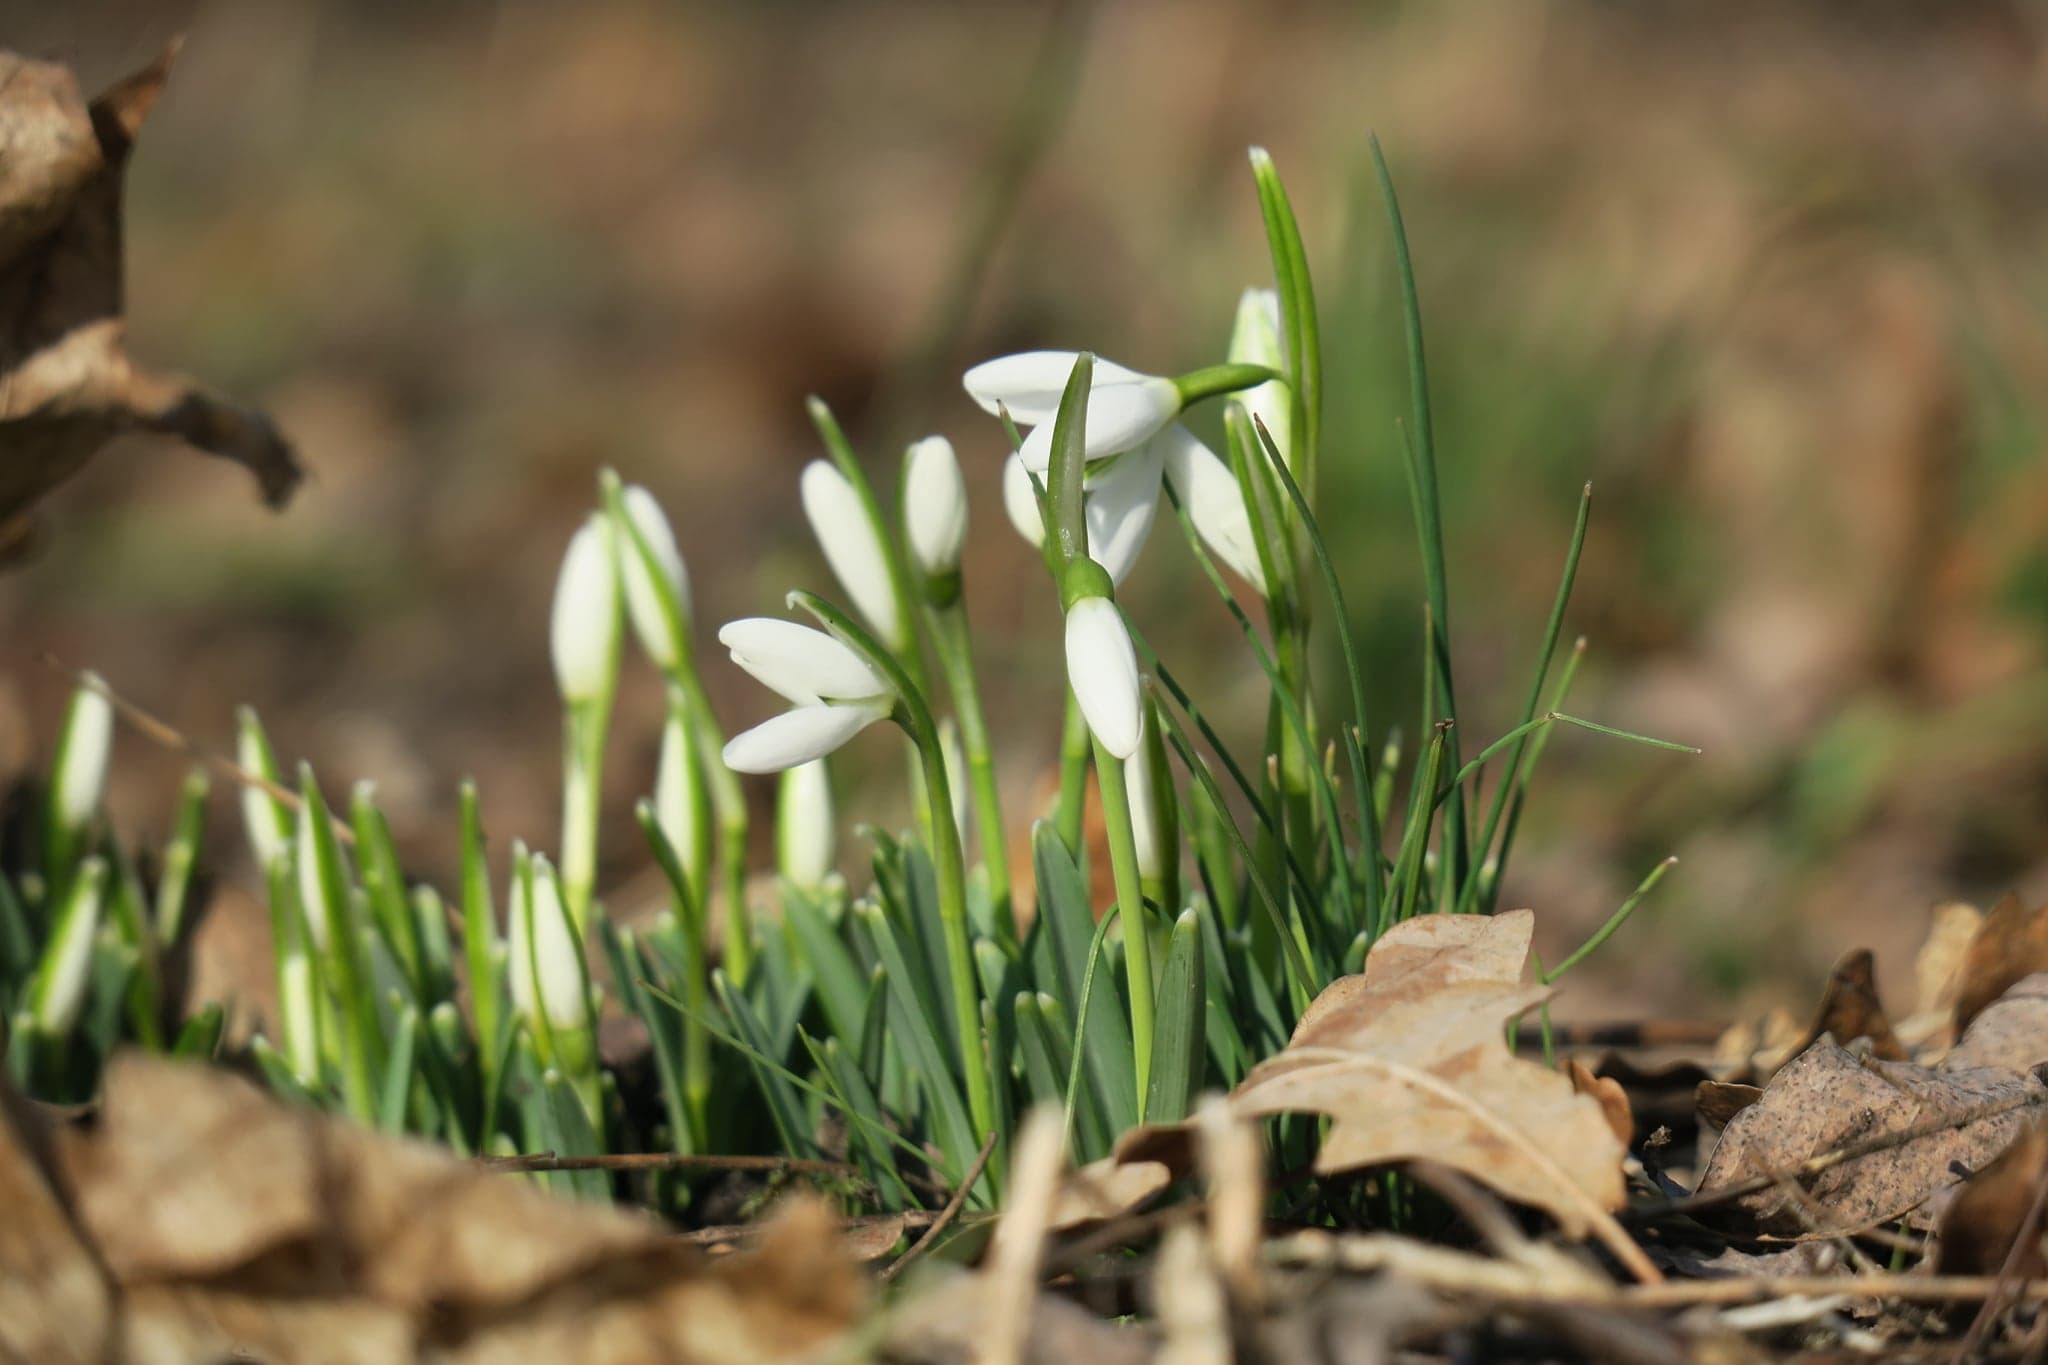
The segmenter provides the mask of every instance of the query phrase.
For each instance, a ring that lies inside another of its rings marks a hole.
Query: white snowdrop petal
[[[1267,586],[1259,554],[1256,533],[1236,478],[1223,460],[1183,426],[1175,422],[1154,444],[1164,450],[1165,477],[1172,483],[1204,544],[1233,571],[1263,594]]]
[[[1166,869],[1167,855],[1162,839],[1163,829],[1154,784],[1150,746],[1144,741],[1151,722],[1141,709],[1139,742],[1124,763],[1125,782],[1138,870],[1141,877],[1149,881],[1159,879]]]
[[[943,436],[932,436],[912,444],[906,462],[904,494],[904,532],[913,559],[923,574],[934,575],[948,574],[958,568],[967,530],[968,511],[965,485],[953,446]]]
[[[886,708],[873,705],[814,705],[802,705],[772,718],[730,740],[722,753],[728,769],[745,773],[774,773],[821,758],[835,751],[865,727],[886,714]]]
[[[808,520],[831,569],[859,611],[888,647],[897,648],[904,643],[903,626],[882,540],[862,498],[844,474],[828,461],[816,460],[804,469],[800,482],[801,500]]]
[[[609,684],[616,650],[618,621],[618,589],[615,558],[607,520],[594,514],[572,537],[559,574],[551,615],[551,653],[559,690],[565,702],[582,702],[601,696]]]
[[[1086,412],[1083,448],[1084,459],[1092,461],[1133,449],[1160,431],[1180,410],[1179,392],[1170,380],[1143,377],[1137,381],[1093,385]],[[1049,421],[1037,426],[1026,436],[1018,451],[1028,468],[1042,475],[1050,468],[1054,424]]]
[[[1136,563],[1156,518],[1164,456],[1157,442],[1150,442],[1117,458],[1087,483],[1084,511],[1089,555],[1109,573],[1113,582],[1120,584]]]
[[[628,615],[638,640],[657,666],[667,670],[678,664],[684,643],[676,636],[676,627],[689,621],[690,597],[687,573],[671,527],[655,498],[643,487],[634,484],[623,489],[620,499],[627,515],[654,562],[655,570],[666,580],[676,600],[680,624],[662,609],[660,595],[647,563],[634,544],[622,546],[622,576]]]
[[[1065,650],[1070,686],[1092,733],[1114,757],[1125,760],[1136,750],[1141,730],[1141,700],[1135,651],[1116,604],[1106,597],[1087,597],[1076,602],[1067,612],[1065,623]]]
[[[975,402],[993,416],[1005,409],[1021,428],[1053,421],[1079,353],[1074,351],[1042,350],[1002,356],[972,367],[963,375],[963,386]],[[1143,374],[1098,356],[1093,363],[1092,385],[1146,379]]]
[[[823,700],[859,700],[888,696],[890,687],[857,652],[823,631],[775,618],[746,618],[723,625],[718,638],[729,650],[735,663],[770,689],[801,706]]]
[[[1045,528],[1038,500],[1038,493],[1032,482],[1032,477],[1019,456],[1013,452],[1004,463],[1002,489],[1005,510],[1012,524],[1023,538],[1034,547],[1043,547]]]

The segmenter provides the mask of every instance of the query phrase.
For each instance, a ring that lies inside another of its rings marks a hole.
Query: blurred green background
[[[223,750],[241,700],[329,783],[372,778],[418,871],[452,865],[456,781],[478,777],[493,838],[553,843],[560,740],[544,631],[556,558],[610,463],[669,507],[693,575],[709,682],[730,730],[776,705],[708,648],[716,624],[828,582],[797,509],[796,473],[816,452],[800,399],[822,393],[884,474],[909,435],[953,435],[975,500],[967,579],[1018,823],[1052,764],[1060,680],[1053,599],[999,511],[1000,434],[958,391],[963,366],[1007,349],[1082,345],[1161,373],[1219,358],[1238,292],[1265,270],[1245,147],[1271,148],[1301,212],[1324,312],[1330,401],[1324,505],[1371,661],[1376,721],[1416,729],[1420,584],[1396,450],[1406,388],[1386,231],[1364,150],[1376,130],[1402,186],[1429,332],[1451,563],[1452,627],[1468,745],[1506,729],[1518,707],[1583,481],[1595,483],[1595,520],[1567,630],[1592,642],[1574,711],[1705,747],[1689,760],[1566,732],[1551,743],[1504,903],[1536,906],[1545,956],[1571,948],[1664,853],[1683,859],[1632,928],[1572,986],[1567,1015],[1726,1014],[1760,1000],[1806,1000],[1839,952],[1869,944],[1895,998],[1934,903],[2048,889],[2048,479],[2039,395],[2048,391],[2048,14],[2035,4],[1261,4],[1184,0],[1099,5],[221,2],[195,7],[12,0],[0,42],[74,63],[94,90],[188,34],[178,67],[139,144],[127,201],[132,348],[270,408],[313,470],[288,514],[265,514],[240,471],[143,440],[120,443],[46,505],[47,550],[0,581],[6,763],[43,761],[66,683],[33,661],[47,649]],[[1260,680],[1165,522],[1125,600],[1243,738],[1257,734]],[[645,671],[629,670],[609,778],[614,901],[641,894],[629,801],[650,783],[659,697]],[[236,981],[262,923],[226,800],[212,839],[223,896],[199,988]],[[124,830],[162,831],[182,762],[124,737],[113,803]],[[867,739],[862,819],[901,814],[887,742]]]

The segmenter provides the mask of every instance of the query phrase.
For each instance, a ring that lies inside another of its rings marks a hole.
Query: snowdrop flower
[[[1158,437],[1137,449],[1090,466],[1084,485],[1084,521],[1087,531],[1089,556],[1108,571],[1113,583],[1120,584],[1134,566],[1155,521],[1166,448]],[[1032,477],[1020,455],[1012,454],[1005,463],[1003,485],[1005,508],[1015,528],[1034,546],[1044,545],[1045,529]],[[1167,430],[1182,430],[1177,423]]]
[[[620,502],[646,555],[630,539],[620,546],[621,572],[629,621],[643,649],[658,668],[670,673],[680,665],[688,643],[682,636],[690,618],[690,594],[688,578],[672,529],[656,499],[644,487],[633,485],[621,489]],[[664,605],[664,585],[675,606],[673,612]]]
[[[1070,686],[1092,734],[1114,757],[1128,760],[1137,749],[1142,733],[1142,704],[1135,650],[1118,608],[1108,596],[1092,595],[1077,598],[1068,609],[1065,618],[1065,650]]]
[[[702,776],[697,768],[690,727],[681,708],[672,705],[664,724],[657,762],[657,771],[653,803],[656,820],[675,853],[682,871],[694,887],[704,875],[710,840],[710,819]]]
[[[1238,481],[1228,466],[1186,428],[1176,423],[1153,444],[1164,444],[1164,470],[1203,543],[1230,569],[1264,595],[1267,589],[1264,568],[1258,553],[1258,539]]]
[[[792,884],[805,890],[816,891],[833,871],[836,863],[835,812],[827,763],[821,758],[791,767],[783,774],[778,795],[777,858],[779,872]]]
[[[551,615],[551,654],[559,690],[565,702],[573,705],[599,700],[610,690],[619,636],[619,591],[617,567],[609,522],[600,514],[593,514],[572,537],[558,577]]]
[[[1168,822],[1160,807],[1160,792],[1154,778],[1152,722],[1148,710],[1141,710],[1139,743],[1124,761],[1125,780],[1137,866],[1142,881],[1153,884],[1162,881],[1169,868],[1174,852],[1168,848]]]
[[[793,709],[733,738],[724,749],[724,761],[733,771],[759,773],[783,771],[831,753],[866,726],[891,714],[897,701],[893,689],[856,651],[825,632],[774,618],[749,618],[726,624],[718,635],[736,663],[756,679],[795,704]]]
[[[94,855],[82,861],[59,914],[57,926],[43,957],[33,986],[32,1018],[38,1030],[52,1037],[68,1036],[79,1018],[89,986],[93,942],[98,928],[104,896],[107,867],[104,860]]]
[[[1019,426],[1030,429],[1020,450],[1025,466],[1041,476],[1050,468],[1052,427],[1064,391],[1079,353],[1047,350],[1014,354],[985,362],[967,370],[962,383],[975,402],[993,415],[1006,410]],[[1170,379],[1145,374],[1097,357],[1085,412],[1084,459],[1092,461],[1136,448],[1157,433],[1183,409],[1180,388]]]
[[[53,811],[59,823],[70,830],[80,830],[94,817],[104,792],[112,740],[113,710],[98,674],[86,673],[86,684],[78,689],[69,706],[56,753],[52,783]]]
[[[583,956],[554,870],[544,855],[533,854],[528,862],[523,846],[514,845],[515,870],[509,908],[511,996],[515,1010],[530,1021],[545,1020],[551,1029],[572,1030],[586,1028],[590,1022]]]
[[[804,510],[831,570],[885,645],[893,650],[902,648],[907,640],[883,540],[863,498],[845,474],[827,460],[815,460],[806,466],[799,487]]]
[[[1281,318],[1277,292],[1271,289],[1249,288],[1242,294],[1227,355],[1231,362],[1255,364],[1284,374],[1286,366],[1280,335]],[[1282,459],[1291,462],[1292,398],[1286,383],[1274,379],[1237,395],[1232,399],[1265,425]]]
[[[926,577],[941,578],[957,572],[967,530],[968,509],[964,482],[952,444],[942,436],[931,436],[912,444],[906,458],[903,491],[903,527],[912,562]]]

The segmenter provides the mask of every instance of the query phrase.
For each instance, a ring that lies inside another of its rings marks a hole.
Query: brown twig
[[[857,1175],[855,1166],[836,1162],[754,1155],[714,1155],[659,1153],[636,1153],[572,1156],[544,1152],[506,1156],[490,1156],[475,1158],[477,1165],[497,1172],[538,1172],[592,1170],[620,1171],[677,1169],[682,1170],[758,1171],[774,1173],[833,1175]]]
[[[756,1221],[738,1224],[718,1225],[677,1233],[677,1240],[701,1246],[713,1246],[728,1242],[743,1242],[759,1237],[764,1225]],[[928,1227],[939,1215],[927,1210],[909,1210],[901,1213],[866,1215],[845,1219],[838,1224],[838,1231],[845,1233],[896,1222],[906,1229]]]
[[[991,1132],[979,1153],[946,1205],[914,1244],[892,1264],[881,1271],[881,1280],[891,1281],[930,1251],[944,1232],[959,1216],[968,1195],[980,1178],[996,1144],[997,1135]]]

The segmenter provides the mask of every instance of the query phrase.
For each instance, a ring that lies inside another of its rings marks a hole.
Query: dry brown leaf
[[[1492,917],[1427,914],[1394,926],[1372,947],[1364,974],[1334,983],[1309,1007],[1285,1050],[1253,1069],[1229,1099],[1234,1112],[1250,1118],[1284,1112],[1321,1112],[1333,1120],[1314,1164],[1319,1172],[1332,1173],[1424,1157],[1452,1167],[1518,1201],[1544,1209],[1576,1236],[1589,1230],[1588,1209],[1613,1210],[1623,1202],[1622,1146],[1597,1101],[1576,1092],[1566,1075],[1513,1057],[1505,1041],[1505,1024],[1552,996],[1550,987],[1522,983],[1535,917],[1519,909]]]
[[[2048,1088],[2031,1075],[2000,1068],[1926,1067],[1857,1055],[1825,1037],[1778,1072],[1758,1100],[1733,1117],[1714,1149],[1697,1189],[1702,1194],[1747,1185],[1761,1177],[1784,1176],[1786,1180],[1735,1199],[1734,1207],[1766,1233],[1796,1236],[1853,1234],[1908,1213],[1955,1181],[1954,1167],[1976,1170],[2001,1153],[2031,1114],[2048,1105]],[[1882,1143],[1878,1149],[1809,1174],[1801,1170],[1814,1157]]]
[[[2032,1235],[2021,1248],[2010,1273],[2021,1279],[2032,1279],[2048,1274],[2037,1202],[2048,1179],[2048,1125],[2035,1123],[1997,1159],[1973,1176],[1956,1195],[1940,1222],[1938,1269],[1941,1274],[1996,1275],[2003,1270],[2009,1254],[2028,1223],[2033,1222]]]
[[[1955,1019],[1957,1032],[1965,1032],[1979,1013],[2006,994],[2007,989],[2028,975],[2048,970],[2048,904],[2028,911],[2015,894],[2007,893],[1985,918],[1969,944],[1956,992]]]
[[[1929,933],[1914,961],[1916,999],[1912,1014],[1896,1026],[1901,1041],[1917,1055],[1945,1048],[1954,1040],[1955,1005],[1969,948],[1984,919],[1983,913],[1968,904],[1953,901],[1935,908]]]
[[[70,1205],[78,1232],[98,1262],[95,1284],[121,1304],[111,1360],[215,1360],[242,1353],[269,1360],[589,1361],[783,1359],[812,1351],[851,1324],[864,1299],[863,1282],[835,1237],[836,1220],[812,1201],[790,1201],[764,1230],[759,1251],[711,1262],[651,1220],[553,1199],[518,1178],[489,1172],[428,1147],[383,1138],[333,1119],[283,1106],[242,1081],[211,1070],[122,1055],[109,1068],[97,1123],[59,1133],[48,1161],[33,1160],[36,1128],[11,1116],[0,1165],[9,1216],[0,1222],[0,1265],[38,1256],[62,1265],[65,1230],[15,1214],[34,1207],[37,1190]],[[8,1320],[0,1342],[61,1326],[41,1302]]]
[[[28,509],[117,435],[138,429],[166,434],[249,467],[272,505],[286,501],[302,476],[291,450],[264,415],[235,406],[185,380],[136,366],[126,351],[121,214],[122,179],[137,135],[166,80],[176,45],[87,105],[70,70],[0,49],[0,438],[8,455],[0,466],[0,537],[18,550]]]
[[[1758,1083],[1766,1079],[1809,1044],[1808,1026],[1780,1005],[1758,1020],[1738,1022],[1725,1031],[1714,1047],[1710,1066],[1718,1078],[1732,1082]]]
[[[2048,972],[2038,972],[2014,983],[2001,998],[1979,1012],[1942,1064],[1948,1068],[1993,1067],[2022,1072],[2031,1071],[2048,1060]]]
[[[1847,953],[1834,967],[1818,1010],[1799,1051],[1828,1035],[1845,1045],[1868,1038],[1872,1055],[1893,1060],[1903,1059],[1907,1055],[1894,1033],[1879,1001],[1875,985],[1874,955],[1866,948]]]
[[[1047,1226],[1051,1232],[1065,1231],[1114,1218],[1137,1209],[1164,1190],[1174,1178],[1172,1169],[1163,1161],[1114,1157],[1097,1160],[1064,1175],[1053,1200]]]
[[[1695,1103],[1698,1116],[1702,1122],[1723,1129],[1738,1114],[1760,1099],[1764,1091],[1759,1087],[1736,1083],[1710,1081],[1700,1081],[1695,1092]]]
[[[1597,1076],[1577,1059],[1567,1059],[1564,1069],[1576,1093],[1591,1097],[1599,1104],[1610,1128],[1619,1142],[1626,1148],[1633,1140],[1635,1125],[1631,1104],[1622,1084],[1613,1078]]]

